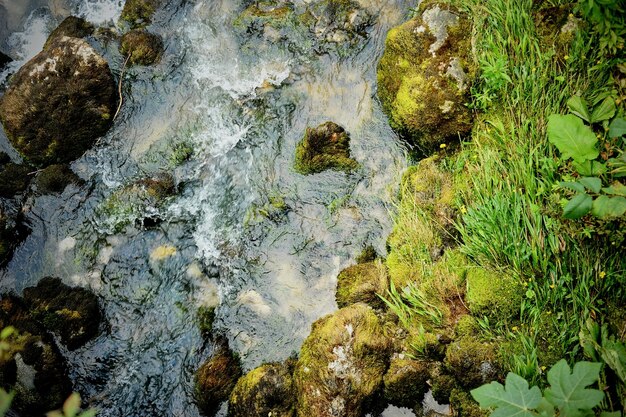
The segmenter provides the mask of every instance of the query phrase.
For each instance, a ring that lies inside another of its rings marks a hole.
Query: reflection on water
[[[334,293],[338,271],[350,264],[366,244],[372,244],[383,255],[391,224],[386,204],[405,162],[375,98],[375,67],[389,26],[398,22],[410,2],[401,0],[367,1],[379,16],[364,47],[351,57],[332,54],[297,56],[281,45],[243,49],[230,24],[242,6],[238,0],[182,2],[171,1],[151,30],[164,36],[166,51],[163,62],[154,68],[128,68],[124,81],[125,100],[123,110],[110,133],[71,167],[88,182],[82,187],[69,186],[62,195],[39,197],[32,202],[27,216],[32,232],[0,276],[2,288],[20,290],[51,274],[71,283],[91,288],[101,298],[108,323],[101,336],[80,350],[68,353],[76,386],[106,416],[165,415],[198,416],[192,401],[194,371],[213,349],[203,340],[195,321],[197,308],[219,304],[215,327],[227,337],[248,370],[265,361],[281,360],[298,351],[314,320],[335,309]],[[352,174],[331,171],[304,177],[292,171],[294,150],[306,127],[331,120],[343,125],[351,134],[351,152],[361,167]],[[173,174],[180,192],[162,207],[130,212],[127,225],[116,233],[101,206],[110,195],[135,180],[165,172]],[[43,13],[15,33],[13,56],[27,55],[41,46],[57,17]],[[68,5],[71,10],[105,26],[115,21],[122,7],[119,0],[76,1]],[[178,144],[192,147],[192,157],[181,165],[171,163],[171,152]],[[123,59],[113,46],[102,48],[115,74],[119,73]],[[146,231],[136,220],[150,213],[164,221]]]

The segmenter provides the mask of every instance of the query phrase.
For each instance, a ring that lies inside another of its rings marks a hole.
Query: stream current
[[[202,338],[197,322],[197,309],[217,305],[214,329],[226,336],[248,371],[264,362],[282,360],[297,352],[315,320],[337,308],[334,298],[337,274],[353,262],[366,245],[373,245],[380,255],[385,253],[385,240],[391,229],[390,206],[406,158],[376,99],[376,68],[388,29],[404,20],[411,2],[403,0],[374,0],[362,2],[377,13],[365,39],[347,54],[294,52],[284,43],[261,42],[245,48],[232,23],[243,8],[243,0],[172,0],[156,16],[150,30],[163,36],[166,52],[157,67],[132,67],[123,73],[124,103],[111,131],[71,167],[86,183],[67,187],[61,195],[32,197],[26,204],[26,220],[31,231],[0,275],[0,290],[20,292],[46,276],[58,276],[68,284],[87,287],[100,297],[106,322],[99,337],[77,351],[66,352],[76,390],[105,416],[199,416],[193,400],[193,374],[214,348]],[[29,2],[0,1],[3,23],[0,33],[0,48],[15,59],[1,79],[39,52],[49,32],[68,14],[79,15],[102,27],[114,27],[124,4],[119,0],[36,0]],[[306,128],[330,120],[342,125],[351,135],[351,153],[361,166],[352,174],[330,171],[304,177],[293,170],[294,151]],[[161,207],[110,213],[100,209],[107,198],[128,183],[165,172],[174,175],[179,191]],[[124,59],[113,42],[100,48],[117,77],[121,72]],[[170,155],[180,147],[194,149],[189,160],[173,165]],[[16,156],[1,133],[0,149]],[[140,220],[147,217],[162,219],[149,228]]]

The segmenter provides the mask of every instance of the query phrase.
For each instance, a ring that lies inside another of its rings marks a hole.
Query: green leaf
[[[63,412],[66,417],[75,417],[80,410],[80,404],[81,402],[79,394],[74,392],[67,398],[63,405]]]
[[[614,183],[608,187],[602,188],[602,191],[606,193],[607,194],[626,197],[626,186],[618,182]]]
[[[626,198],[622,197],[609,197],[602,195],[597,198],[593,203],[592,208],[592,214],[597,217],[601,219],[607,219],[613,217],[619,217],[626,213]]]
[[[14,327],[10,326],[6,326],[0,333],[0,339],[5,339],[12,335],[16,331]]]
[[[604,411],[600,413],[600,417],[621,417],[622,415],[620,411],[617,411],[611,412]]]
[[[600,152],[596,149],[597,139],[590,127],[583,124],[582,120],[573,115],[550,115],[548,122],[547,130],[548,136],[548,140],[559,149],[564,159],[571,158],[580,163],[597,158]]]
[[[554,417],[555,413],[554,412],[554,406],[544,398],[542,397],[541,401],[537,409],[539,416],[544,417]]]
[[[550,387],[545,390],[545,396],[548,401],[560,410],[560,415],[570,417],[578,417],[588,415],[590,410],[600,404],[604,397],[604,393],[601,390],[585,388],[590,385],[596,383],[598,380],[602,364],[589,362],[577,362],[574,366],[573,370],[570,374],[570,368],[563,358],[553,366],[548,373],[547,377]]]
[[[574,96],[568,100],[567,105],[571,113],[572,113],[581,118],[587,122],[590,122],[591,118],[586,101],[579,96]]]
[[[559,186],[563,188],[571,189],[572,190],[580,193],[584,193],[585,189],[583,185],[577,182],[559,182]]]
[[[594,193],[599,193],[601,189],[602,185],[602,183],[600,179],[595,177],[583,177],[577,181],[589,190]]]
[[[615,114],[616,108],[614,100],[610,97],[606,97],[599,105],[595,107],[592,113],[591,118],[591,123],[595,123],[611,119]]]
[[[535,386],[529,389],[528,382],[520,376],[510,372],[505,379],[505,386],[497,382],[492,382],[475,389],[470,392],[474,399],[479,403],[482,408],[496,408],[490,417],[533,417],[537,415],[531,411],[539,406],[542,398],[541,392],[539,388]]]
[[[620,137],[626,134],[626,120],[622,117],[617,117],[610,123],[609,128],[609,137],[614,138]]]
[[[574,162],[572,164],[574,168],[580,175],[587,176],[599,176],[604,174],[607,172],[607,168],[605,164],[595,161],[588,160],[582,163]]]
[[[97,413],[97,410],[95,409],[90,409],[80,414],[79,417],[95,417]]]
[[[593,202],[591,195],[580,193],[575,196],[568,202],[564,208],[564,217],[570,219],[577,219],[582,217],[591,211]]]

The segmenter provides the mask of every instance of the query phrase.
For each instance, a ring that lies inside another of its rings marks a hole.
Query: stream
[[[76,351],[66,352],[75,389],[99,411],[98,416],[200,416],[193,399],[195,369],[211,354],[214,347],[203,339],[196,320],[199,307],[217,307],[214,329],[228,338],[231,348],[240,355],[245,370],[296,354],[315,320],[335,310],[336,276],[370,244],[383,256],[391,226],[391,202],[407,159],[376,98],[376,64],[383,51],[386,31],[404,20],[413,0],[362,0],[377,13],[365,39],[348,54],[313,51],[302,54],[279,42],[243,43],[232,24],[242,9],[243,0],[171,0],[156,16],[150,30],[163,36],[166,52],[157,67],[131,67],[123,73],[124,106],[111,131],[71,166],[85,184],[68,186],[62,194],[33,197],[26,202],[26,219],[31,231],[0,275],[0,290],[20,292],[46,276],[58,276],[68,284],[87,287],[99,296],[106,321],[100,336]],[[78,15],[102,27],[115,27],[124,2],[117,0],[30,1],[13,8],[4,0],[1,8],[0,49],[15,59],[0,81],[39,51],[50,31],[68,14]],[[294,151],[306,128],[331,120],[343,126],[351,135],[351,153],[361,166],[351,174],[333,171],[304,176],[293,171]],[[136,207],[111,214],[101,208],[113,193],[136,180],[171,173],[179,187],[176,195],[157,208]],[[124,60],[114,41],[100,48],[116,76],[121,74]],[[183,164],[173,164],[171,154],[182,147],[194,150]],[[2,132],[0,150],[17,157]],[[159,219],[148,226],[143,219]]]

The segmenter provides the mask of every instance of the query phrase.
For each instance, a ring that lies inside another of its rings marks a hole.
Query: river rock
[[[355,303],[362,302],[370,305],[375,308],[384,308],[384,303],[378,295],[385,295],[389,284],[385,266],[380,262],[375,261],[354,265],[349,267],[340,272],[338,279],[336,297],[337,304],[341,308]]]
[[[43,49],[47,49],[57,40],[65,36],[76,38],[83,38],[94,33],[94,26],[90,23],[83,19],[75,16],[69,16],[62,21],[51,33],[46,41]]]
[[[395,356],[391,361],[389,368],[384,376],[384,390],[385,398],[389,403],[399,407],[413,408],[422,402],[424,395],[429,389],[428,381],[430,374],[428,362],[403,357]]]
[[[161,6],[163,0],[126,0],[121,15],[121,19],[126,21],[131,24],[132,27],[141,27],[149,25],[152,21],[152,18],[157,9]]]
[[[362,417],[374,404],[380,404],[379,398],[383,384],[383,376],[388,366],[390,343],[383,331],[383,326],[371,307],[359,302],[320,319],[313,324],[311,333],[303,344],[294,374],[297,397],[297,417],[317,416],[322,417]]]
[[[377,75],[379,97],[392,127],[409,143],[425,153],[431,152],[447,141],[455,140],[470,133],[473,123],[472,113],[465,105],[469,99],[469,87],[475,72],[471,62],[470,23],[464,16],[451,6],[425,1],[420,8],[420,14],[402,25],[392,28],[387,35],[385,51],[379,63]]]
[[[51,331],[59,335],[61,342],[70,350],[75,350],[97,335],[101,319],[101,314],[97,296],[86,289],[78,287],[70,287],[64,284],[59,278],[45,277],[34,287],[25,288],[23,293],[25,301],[29,304],[30,313],[33,317]]]
[[[69,162],[79,157],[93,145],[94,141],[110,128],[117,105],[117,87],[107,63],[85,40],[62,36],[27,63],[12,77],[8,89],[0,101],[0,119],[13,146],[30,162],[38,166],[45,166],[55,163]]]
[[[356,168],[358,164],[355,160],[350,157],[350,136],[342,127],[333,122],[327,122],[315,128],[307,128],[306,132],[303,138],[296,148],[295,164],[294,167],[296,171],[302,174],[312,174],[321,172],[329,169],[341,171],[349,172]]]
[[[275,363],[265,364],[251,371],[240,379],[231,393],[228,411],[228,417],[294,417],[294,390],[292,378],[294,361],[290,360],[285,363]]]
[[[123,35],[120,46],[120,51],[122,55],[129,57],[129,63],[132,65],[152,65],[158,63],[163,52],[163,42],[160,36],[141,29],[134,29]]]
[[[227,401],[240,376],[242,375],[240,364],[238,359],[228,347],[228,344],[224,339],[218,340],[216,349],[212,357],[207,360],[197,371],[195,377],[195,390],[198,406],[203,413],[208,416],[214,416],[223,401]]]
[[[315,35],[319,39],[327,42],[340,43],[352,42],[357,35],[365,35],[366,28],[371,25],[372,17],[360,4],[352,0],[322,0],[311,4],[301,19],[309,24],[310,29]]]

